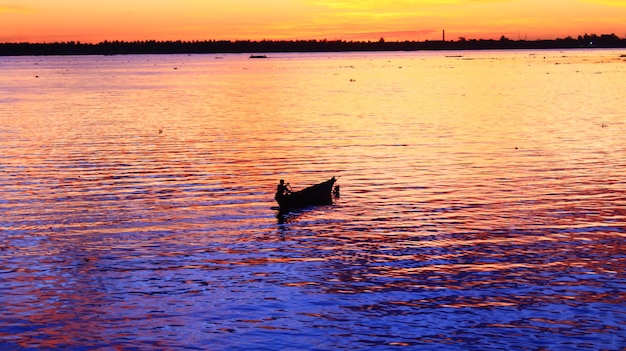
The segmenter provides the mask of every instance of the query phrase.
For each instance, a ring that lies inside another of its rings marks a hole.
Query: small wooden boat
[[[337,180],[333,176],[331,179],[311,186],[304,189],[286,194],[279,194],[277,193],[275,198],[278,203],[281,210],[286,210],[318,205],[332,205],[332,200],[333,186]]]
[[[252,54],[249,58],[252,59],[262,59],[267,58],[267,56],[263,54],[264,55],[257,55]]]

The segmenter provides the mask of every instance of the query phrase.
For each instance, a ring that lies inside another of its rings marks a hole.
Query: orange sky
[[[605,34],[613,33],[626,38],[626,0],[385,0],[130,0],[84,1],[80,0],[0,0],[0,42],[37,42],[70,41],[95,42],[106,40],[171,40],[306,39],[378,40],[381,36],[388,40],[440,40],[442,28],[446,30],[446,39],[453,40],[463,37],[470,39],[498,39],[502,34],[512,39],[551,39],[588,33]]]

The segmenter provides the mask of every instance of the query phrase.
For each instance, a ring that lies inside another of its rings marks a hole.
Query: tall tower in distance
[[[445,28],[442,32],[442,41],[446,42],[445,41]]]

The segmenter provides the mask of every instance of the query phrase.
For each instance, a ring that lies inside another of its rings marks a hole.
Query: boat
[[[268,57],[265,55],[255,55],[253,54],[248,58],[253,59],[263,59]]]
[[[299,191],[296,191],[284,194],[276,194],[275,198],[279,205],[280,210],[287,210],[319,205],[331,205],[333,192],[338,195],[338,188],[332,189],[337,180],[334,176],[332,178],[323,182],[308,187]]]

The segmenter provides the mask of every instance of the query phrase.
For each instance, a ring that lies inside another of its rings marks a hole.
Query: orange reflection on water
[[[5,309],[5,323],[17,326],[0,334],[23,347],[176,348],[184,341],[198,346],[218,336],[246,349],[241,332],[285,331],[295,322],[312,338],[324,340],[331,335],[344,335],[341,345],[379,335],[382,329],[427,333],[422,339],[451,342],[469,333],[488,344],[501,342],[471,327],[490,323],[503,328],[517,325],[542,332],[513,340],[526,349],[538,347],[528,342],[577,323],[593,333],[610,333],[618,324],[612,311],[623,306],[625,207],[622,169],[626,166],[621,88],[624,72],[621,62],[587,63],[578,51],[555,66],[557,52],[545,52],[546,61],[528,53],[469,52],[455,58],[435,53],[338,54],[282,55],[257,62],[237,55],[218,60],[211,56],[160,57],[50,58],[51,62],[10,66],[21,79],[9,80],[7,104],[0,104],[2,165],[0,209]],[[339,176],[343,194],[333,206],[302,210],[277,223],[273,193],[277,179],[287,179],[297,189],[334,175]],[[344,332],[356,320],[362,330],[352,338]],[[544,314],[530,321],[524,312],[537,310]],[[467,309],[471,318],[455,313]],[[509,318],[495,323],[492,316]]]

